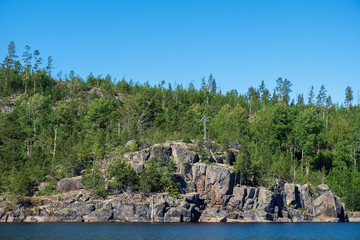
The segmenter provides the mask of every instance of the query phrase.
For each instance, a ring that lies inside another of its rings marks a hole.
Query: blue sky
[[[313,84],[316,94],[323,83],[334,101],[343,103],[346,86],[352,86],[357,104],[360,87],[360,0],[324,0],[260,1],[256,0],[232,1],[142,1],[136,0],[130,1],[22,1],[0,0],[0,60],[4,59],[9,41],[14,41],[16,45],[17,55],[21,55],[27,43],[33,50],[38,49],[45,60],[50,55],[54,58],[55,73],[62,71],[67,74],[71,69],[85,79],[91,71],[96,76],[110,74],[112,78],[132,80],[141,83],[147,81],[151,84],[159,84],[163,79],[168,83],[182,84],[186,88],[191,81],[196,87],[200,87],[201,77],[211,73],[215,76],[218,87],[223,93],[235,88],[240,93],[246,93],[249,86],[257,87],[263,79],[272,93],[277,77],[288,78],[293,84],[293,98],[298,92],[306,95]]]

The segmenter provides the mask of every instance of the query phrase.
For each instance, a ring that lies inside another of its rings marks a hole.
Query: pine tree
[[[316,99],[317,99],[317,106],[320,107],[321,107],[322,111],[323,118],[325,117],[324,108],[326,101],[326,90],[324,86],[325,85],[321,85],[321,87],[318,95]]]
[[[22,54],[25,67],[25,94],[27,94],[28,87],[29,73],[31,67],[31,63],[32,55],[29,51],[30,50],[30,46],[26,45],[25,49],[26,51]]]
[[[261,101],[264,108],[265,106],[269,100],[269,96],[270,96],[269,90],[265,87],[265,84],[263,80],[262,81],[259,87],[259,92],[261,95]]]
[[[48,57],[48,62],[46,68],[46,69],[48,72],[49,79],[51,79],[51,71],[54,67],[53,66],[53,60],[51,56]]]
[[[283,81],[282,86],[282,91],[281,91],[283,95],[282,98],[285,104],[287,105],[289,103],[290,97],[290,93],[292,92],[291,87],[292,87],[292,83],[288,80],[287,79],[286,77]]]
[[[213,94],[215,94],[217,89],[216,88],[216,83],[215,79],[211,73],[208,79],[208,87],[209,91]]]
[[[17,58],[17,56],[15,54],[15,43],[12,41],[11,41],[8,46],[8,53],[4,60],[4,61],[3,65],[6,70],[5,80],[5,84],[6,86],[8,85],[8,81],[9,75],[10,70],[14,68],[15,58]]]
[[[314,88],[312,85],[308,96],[308,103],[309,105],[313,105],[314,97]]]
[[[34,60],[35,58],[34,69],[34,95],[36,92],[36,75],[42,62],[42,58],[39,56],[40,54],[39,50],[35,50],[34,53]]]
[[[351,107],[351,103],[353,99],[353,92],[350,86],[348,86],[345,90],[345,105],[347,106],[347,110],[349,111]]]
[[[282,99],[283,93],[282,95],[283,85],[283,81],[281,77],[279,77],[276,81],[276,87],[274,92],[276,91],[278,98],[280,102],[284,99]]]

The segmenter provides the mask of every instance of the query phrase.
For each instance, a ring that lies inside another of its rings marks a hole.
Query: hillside
[[[317,95],[312,87],[307,97],[300,93],[295,100],[290,98],[292,84],[288,79],[278,78],[272,95],[263,82],[257,87],[249,87],[247,94],[240,94],[235,90],[224,93],[218,91],[214,76],[203,78],[201,87],[166,84],[164,81],[155,86],[125,80],[117,81],[108,76],[103,77],[90,75],[84,80],[73,72],[63,77],[59,75],[56,80],[51,72],[53,68],[51,57],[44,69],[27,59],[22,62],[16,59],[15,49],[10,49],[0,69],[0,195],[14,199],[57,194],[55,184],[62,179],[82,176],[85,187],[91,190],[94,197],[104,197],[130,189],[141,194],[168,192],[175,196],[182,190],[177,184],[174,164],[164,164],[161,159],[155,158],[148,162],[148,166],[141,167],[133,162],[131,168],[125,160],[135,152],[140,151],[146,156],[146,149],[156,144],[171,141],[193,142],[195,151],[204,164],[211,164],[212,160],[223,158],[212,154],[219,152],[231,156],[231,148],[238,152],[233,156],[230,164],[232,173],[239,174],[239,184],[270,189],[278,181],[315,186],[326,184],[345,203],[347,210],[360,210],[360,176],[359,172],[360,106],[352,104],[353,97],[351,88],[346,88],[344,105],[333,104],[323,85]],[[205,114],[209,120],[207,127],[207,139],[217,147],[210,153],[206,152],[206,144],[203,140],[203,124],[200,120]],[[118,159],[110,169],[104,168],[111,159]],[[116,184],[111,188],[106,188],[107,182],[112,177]],[[46,189],[38,191],[40,184],[46,184]]]
[[[232,158],[240,153],[235,149],[229,149],[230,155],[216,151],[216,145],[210,142],[206,143],[205,149],[199,155],[196,148],[197,144],[187,144],[178,141],[158,144],[137,152],[126,152],[124,161],[131,164],[137,172],[142,174],[145,168],[150,169],[155,158],[163,165],[148,172],[150,178],[146,180],[150,188],[148,194],[142,194],[129,186],[118,189],[114,188],[114,184],[119,182],[118,176],[110,177],[105,185],[100,186],[107,189],[108,195],[103,198],[96,198],[94,192],[99,191],[100,181],[90,189],[84,191],[84,176],[61,180],[57,184],[58,193],[45,197],[40,196],[20,199],[16,204],[10,201],[3,200],[0,206],[0,222],[56,222],[60,221],[69,222],[105,222],[109,221],[122,222],[274,222],[329,222],[348,221],[348,217],[343,204],[325,184],[314,187],[277,181],[270,189],[242,185],[241,173],[235,173],[232,164]],[[172,165],[174,175],[173,182],[177,189],[168,187],[164,193],[154,193],[155,188],[160,185],[162,172],[156,171],[162,168],[168,168]],[[108,170],[113,170],[114,163],[118,161],[116,157],[104,161],[101,170],[104,176],[108,176]],[[46,182],[37,189],[40,191],[46,188]],[[121,180],[125,180],[127,172],[123,172]],[[210,156],[212,151],[216,159]]]

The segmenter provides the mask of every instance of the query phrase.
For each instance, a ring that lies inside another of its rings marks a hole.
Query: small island
[[[39,51],[26,46],[21,61],[15,53],[15,42],[10,42],[7,55],[0,68],[0,196],[0,222],[334,222],[359,221],[360,199],[359,149],[360,105],[353,105],[353,92],[350,86],[345,89],[345,103],[340,105],[333,103],[323,84],[316,95],[313,86],[306,96],[298,94],[295,99],[291,99],[292,83],[286,78],[278,78],[272,95],[263,80],[258,87],[249,87],[247,94],[240,94],[235,90],[224,93],[218,90],[213,74],[203,78],[199,90],[191,83],[186,89],[181,85],[166,84],[164,80],[157,85],[135,83],[124,79],[117,81],[108,75],[104,77],[91,74],[84,80],[73,71],[63,77],[60,73],[56,78],[52,75],[53,59],[49,56],[45,65]]]

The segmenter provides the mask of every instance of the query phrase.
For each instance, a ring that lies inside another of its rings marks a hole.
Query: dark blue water
[[[23,223],[0,223],[0,239],[103,239],[172,239],[201,239],[212,240],[227,239],[231,240],[238,239],[360,239],[360,223],[266,223],[248,224],[247,223],[227,224],[169,224],[165,223],[159,224],[139,224],[133,223],[129,224],[119,223]]]

